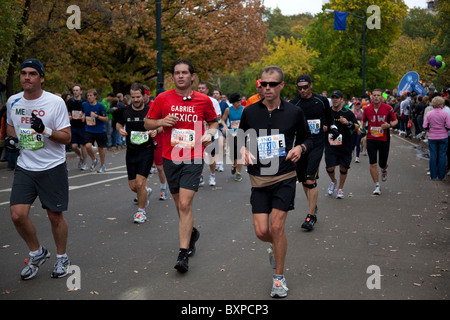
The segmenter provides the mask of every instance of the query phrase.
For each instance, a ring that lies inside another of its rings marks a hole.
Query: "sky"
[[[281,11],[283,15],[290,15],[309,12],[313,14],[320,13],[323,3],[327,1],[321,0],[264,0],[264,6],[274,9],[278,6]],[[406,5],[410,8],[416,7],[423,8],[427,8],[426,0],[405,0]]]

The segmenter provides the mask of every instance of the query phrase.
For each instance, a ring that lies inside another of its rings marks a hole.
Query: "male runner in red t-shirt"
[[[375,189],[373,192],[374,195],[380,195],[381,193],[379,182],[379,174],[377,164],[377,151],[378,153],[378,163],[382,171],[382,181],[387,181],[387,159],[388,159],[390,143],[389,128],[396,126],[398,121],[392,107],[389,105],[382,103],[382,95],[383,91],[380,89],[375,89],[372,94],[372,101],[369,106],[365,108],[361,128],[365,128],[366,124],[368,124],[367,133],[367,150],[369,157],[370,169],[370,173],[375,184]]]
[[[193,227],[193,219],[192,204],[195,193],[198,189],[201,175],[204,164],[204,148],[212,143],[212,139],[218,128],[218,123],[215,110],[209,97],[193,90],[192,85],[196,75],[192,63],[186,59],[178,59],[172,66],[172,77],[176,88],[158,95],[151,108],[145,121],[145,128],[148,130],[165,127],[161,137],[163,146],[163,165],[170,191],[173,197],[179,216],[179,235],[180,249],[175,269],[183,273],[188,271],[188,257],[195,253],[195,242],[199,237],[199,231]],[[208,122],[208,131],[204,132],[204,121]]]

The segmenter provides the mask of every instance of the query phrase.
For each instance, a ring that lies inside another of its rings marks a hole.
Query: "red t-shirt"
[[[209,97],[196,91],[190,96],[191,100],[184,101],[182,96],[178,95],[174,88],[158,95],[147,115],[148,119],[159,119],[164,118],[168,115],[174,115],[180,120],[172,127],[165,127],[161,137],[163,149],[163,158],[175,161],[183,161],[191,159],[203,159],[204,155],[204,147],[201,141],[204,131],[204,121],[209,122],[216,120],[217,115]]]
[[[367,135],[367,139],[383,141],[387,141],[387,132],[390,130],[382,130],[381,125],[385,123],[389,123],[397,119],[395,114],[393,108],[389,105],[382,103],[376,112],[372,102],[369,106],[364,109],[363,121],[367,121],[368,125]]]

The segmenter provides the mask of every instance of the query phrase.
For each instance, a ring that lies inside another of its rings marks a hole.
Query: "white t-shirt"
[[[17,161],[17,165],[29,171],[41,171],[50,169],[65,162],[66,158],[65,145],[54,142],[40,134],[36,133],[31,127],[30,121],[32,112],[38,117],[41,118],[45,126],[53,130],[61,130],[70,126],[67,108],[62,98],[48,92],[44,91],[38,99],[32,100],[26,100],[23,96],[23,91],[10,97],[7,102],[7,124],[14,126],[15,132],[19,140],[20,154]]]

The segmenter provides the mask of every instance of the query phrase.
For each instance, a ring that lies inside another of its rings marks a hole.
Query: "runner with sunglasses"
[[[320,163],[324,152],[325,142],[325,132],[329,131],[332,132],[331,126],[333,122],[329,102],[327,98],[312,92],[312,80],[308,75],[304,74],[297,77],[297,88],[299,95],[289,102],[295,105],[299,106],[302,110],[308,123],[312,135],[313,147],[297,163],[297,178],[299,182],[302,182],[304,191],[309,204],[307,216],[301,227],[308,230],[312,230],[317,220],[317,207],[318,193],[317,182]]]

